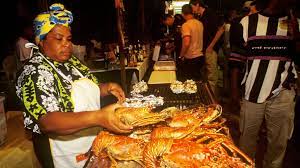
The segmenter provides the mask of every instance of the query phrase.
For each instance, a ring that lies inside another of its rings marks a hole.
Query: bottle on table
[[[134,54],[133,50],[133,46],[131,45],[129,45],[128,52],[128,65],[129,67],[133,67],[134,65],[133,52]]]
[[[116,47],[115,54],[117,59],[120,60],[120,53],[119,46],[117,44]]]
[[[117,45],[116,48],[116,56],[119,61],[120,63],[121,61],[121,57],[119,45]],[[127,58],[128,60],[127,56],[129,52],[128,51],[125,55],[124,53],[124,63],[125,67],[128,66],[128,62]]]
[[[138,60],[137,59],[137,52],[134,52],[132,55],[133,62],[133,66],[136,67],[137,65]]]
[[[138,45],[137,43],[138,47],[137,45],[138,50],[137,48],[138,52],[138,62],[143,62],[144,57],[143,52],[143,50],[141,42],[138,40]]]

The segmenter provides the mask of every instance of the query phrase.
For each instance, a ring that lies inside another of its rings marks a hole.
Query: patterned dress
[[[75,109],[71,98],[71,83],[63,78],[39,53],[38,50],[35,50],[32,57],[29,60],[22,68],[18,77],[16,85],[16,91],[17,95],[23,103],[24,107],[24,122],[25,128],[31,130],[32,132],[40,134],[41,133],[40,129],[38,125],[38,119],[49,112],[59,111],[60,112],[71,112]],[[68,61],[62,63],[54,61],[47,57],[46,58],[55,66],[57,70],[62,72],[65,75],[72,81],[78,80],[80,78],[80,74],[78,74],[78,71],[85,77],[90,79],[97,84],[99,84],[97,78],[90,73],[88,68],[79,61],[76,57],[72,56]]]

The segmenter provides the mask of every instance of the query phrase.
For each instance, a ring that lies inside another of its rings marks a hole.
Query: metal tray
[[[196,82],[197,86],[197,92],[193,94],[182,93],[178,94],[173,93],[170,88],[170,84],[162,84],[148,85],[148,88],[149,87],[147,92],[143,93],[143,95],[148,95],[152,94],[156,96],[160,96],[164,97],[164,103],[163,108],[173,106],[182,109],[199,104],[204,104],[206,105],[213,104],[217,103],[215,99],[214,95],[209,86],[208,83],[202,82]]]

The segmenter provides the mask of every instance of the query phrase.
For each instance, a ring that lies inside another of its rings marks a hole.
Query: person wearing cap
[[[88,68],[81,63],[76,57],[72,55],[72,35],[70,29],[70,25],[73,20],[73,16],[71,12],[65,9],[62,4],[52,4],[48,12],[39,14],[34,20],[35,38],[36,45],[31,43],[26,44],[26,47],[32,48],[31,53],[31,57],[24,65],[21,70],[16,83],[16,93],[24,105],[24,127],[32,132],[32,139],[35,152],[39,161],[43,168],[50,168],[54,167],[59,168],[68,167],[77,168],[84,166],[85,161],[76,160],[76,157],[89,151],[93,141],[98,133],[104,128],[117,133],[126,133],[131,131],[131,127],[123,124],[118,120],[114,114],[114,110],[122,106],[117,103],[100,108],[100,97],[112,94],[117,97],[119,101],[123,101],[125,97],[123,92],[119,85],[112,83],[99,83],[95,76],[90,73]]]
[[[219,50],[220,44],[218,43],[219,39],[224,31],[223,32],[222,25],[224,24],[219,21],[217,16],[214,11],[210,10],[204,3],[202,0],[190,0],[194,14],[198,15],[198,19],[203,23],[204,30],[203,35],[203,53],[204,51],[206,61],[207,79],[214,93],[216,93],[216,87],[218,79],[218,73],[217,56],[218,58],[217,51]]]

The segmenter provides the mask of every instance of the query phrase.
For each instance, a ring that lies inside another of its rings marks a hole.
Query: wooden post
[[[120,47],[119,46],[120,52],[120,64],[121,84],[124,91],[127,96],[127,92],[128,94],[127,90],[126,77],[125,60],[125,42],[124,35],[122,27],[123,24],[122,23],[123,19],[121,19],[122,15],[122,10],[123,4],[122,0],[115,0],[115,4],[117,16],[117,21],[118,39],[118,43]]]

